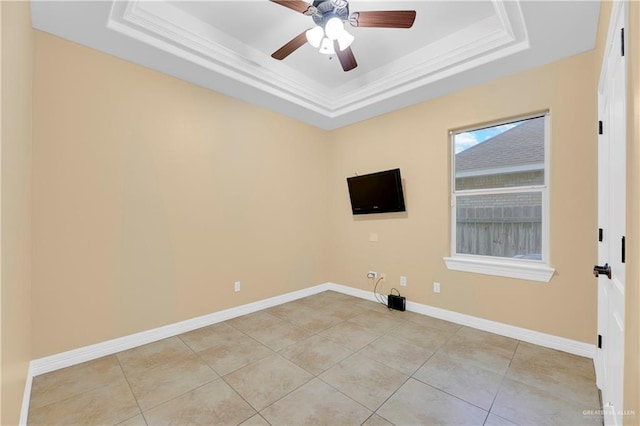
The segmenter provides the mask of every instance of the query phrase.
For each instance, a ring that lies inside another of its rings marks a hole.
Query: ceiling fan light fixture
[[[315,48],[319,48],[321,44],[322,40],[324,36],[324,31],[321,26],[316,26],[306,32],[306,37],[309,44]]]
[[[354,36],[345,30],[343,30],[340,34],[337,39],[340,51],[342,51],[349,47],[353,42],[355,38]]]
[[[306,0],[269,0],[275,3],[311,17],[316,26],[296,36],[271,55],[275,60],[282,60],[302,46],[307,43],[318,49],[320,53],[330,55],[336,54],[342,67],[345,72],[355,69],[358,65],[350,46],[356,38],[344,29],[346,22],[355,27],[394,28],[412,28],[416,17],[416,10],[376,10],[350,13],[349,0],[314,0],[311,4]]]
[[[323,37],[319,51],[323,54],[332,55],[336,53],[334,48],[333,41],[327,37]]]
[[[332,40],[337,40],[341,34],[344,30],[344,25],[341,19],[337,17],[332,17],[326,22],[325,27],[325,32],[327,37]]]

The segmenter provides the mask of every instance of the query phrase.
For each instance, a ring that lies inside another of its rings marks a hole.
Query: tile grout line
[[[233,390],[236,395],[250,407],[253,409],[254,413],[243,421],[257,415],[266,422],[270,424],[262,414],[266,409],[281,401],[308,384],[317,379],[342,396],[364,408],[371,413],[364,421],[365,423],[371,419],[376,415],[387,420],[377,412],[391,399],[397,394],[400,389],[413,379],[420,383],[469,405],[485,411],[486,413],[483,424],[487,422],[489,416],[493,414],[501,418],[505,417],[492,413],[499,394],[504,387],[507,376],[522,342],[518,340],[509,360],[506,370],[501,374],[500,381],[495,394],[488,409],[483,408],[462,398],[419,379],[415,375],[431,361],[436,354],[444,354],[444,348],[457,336],[461,336],[460,332],[471,327],[464,326],[460,326],[452,334],[435,326],[412,320],[412,316],[407,315],[399,316],[394,316],[399,322],[387,328],[383,326],[373,328],[375,333],[371,332],[369,327],[354,321],[357,317],[367,313],[368,311],[378,313],[380,306],[376,306],[358,307],[358,313],[344,318],[338,317],[339,321],[334,324],[322,329],[314,329],[314,331],[308,331],[309,335],[299,340],[293,342],[280,349],[276,350],[269,345],[259,340],[248,332],[244,331],[229,323],[230,319],[220,323],[225,324],[238,332],[243,336],[247,337],[257,344],[268,349],[270,354],[250,362],[225,374],[224,376],[219,374],[211,365],[204,360],[202,354],[207,348],[197,351],[189,345],[183,337],[186,333],[176,335],[183,346],[187,347],[189,352],[187,356],[196,355],[197,360],[207,366],[209,370],[213,372],[216,377],[185,392],[161,402],[146,410],[147,412],[169,402],[182,397],[187,394],[210,384],[219,379]],[[274,355],[280,357],[310,375],[310,379],[305,381],[260,410],[258,410],[243,397],[225,378],[234,372]],[[355,355],[364,357],[377,364],[380,364],[406,377],[398,387],[373,410],[362,404],[324,380],[320,376]],[[443,333],[442,337],[447,337],[440,340],[442,342],[412,373],[408,374],[398,370],[375,358],[364,355],[363,352],[366,348],[386,337],[389,337],[426,350],[431,350],[429,347],[416,344],[401,337],[396,336],[394,333],[402,327],[407,325],[407,323],[418,325],[435,332]],[[298,344],[314,337],[323,339],[344,349],[350,353],[346,356],[334,362],[328,367],[317,373],[308,370],[292,360],[284,356],[281,352]],[[350,323],[359,325],[366,328],[367,332],[375,336],[372,340],[356,350],[345,346],[328,336],[321,334],[332,328],[346,323]],[[329,315],[331,310],[330,308],[333,304],[342,299],[331,300],[327,298],[307,305],[302,304],[301,310],[307,309],[311,312],[324,311]],[[142,419],[148,424],[145,414],[141,407],[137,397],[133,390],[129,376],[125,371],[122,361],[118,355],[127,351],[122,351],[112,355],[116,357],[120,371],[125,379],[138,408]],[[302,329],[304,328],[297,325],[294,318],[289,319],[267,312],[271,308],[266,308],[255,312],[258,313],[262,312],[279,320],[274,326],[281,324]],[[550,395],[560,396],[565,399],[562,395],[542,389],[528,382],[515,378],[514,380],[519,383],[531,387],[532,389],[544,391]],[[495,373],[495,371],[477,364],[477,368]],[[289,302],[290,303],[295,303],[305,298]],[[169,369],[172,373],[174,372],[173,365]],[[575,402],[573,398],[566,400]],[[108,385],[102,385],[96,388],[102,387]],[[495,346],[488,343],[486,344],[490,346]],[[170,339],[170,337],[159,341]],[[181,354],[180,359],[184,359]],[[505,418],[506,420],[513,421],[509,419]],[[376,335],[379,332],[382,334]],[[314,296],[307,296],[310,298]],[[471,364],[475,365],[472,361]]]
[[[189,351],[191,351],[191,355],[197,356],[199,360],[209,368],[217,377],[211,380],[201,384],[180,394],[158,403],[144,410],[141,407],[137,397],[132,387],[127,374],[124,369],[120,360],[117,355],[118,353],[114,354],[118,362],[129,387],[134,398],[135,399],[141,414],[148,425],[145,414],[144,416],[145,411],[149,411],[155,409],[160,406],[183,396],[192,391],[198,389],[211,383],[222,377],[214,370],[187,344],[180,337],[180,335],[176,335],[159,341],[150,343],[151,344],[164,341],[176,337],[180,340],[180,342],[186,346]],[[152,367],[151,370],[163,367],[159,364],[158,366]],[[173,373],[173,368],[170,369]]]
[[[413,379],[421,383],[424,383],[413,376],[414,374],[422,368],[440,349],[446,345],[446,342],[448,342],[459,330],[452,334],[446,339],[448,340],[439,347],[410,375],[404,380],[402,384],[396,388],[394,392],[391,393],[378,407],[373,413],[383,418],[391,423],[392,422],[380,414],[379,415],[378,410],[384,406],[408,381]]]
[[[116,359],[118,363],[120,369],[126,382],[139,410],[140,414],[145,422],[148,426],[148,423],[139,402],[137,397],[132,387],[127,374],[124,369],[120,360],[117,353],[113,355]]]
[[[258,412],[263,418],[262,411],[272,406],[297,390],[306,385],[315,379],[317,379],[328,386],[332,389],[371,412],[371,414],[367,419],[375,414],[375,410],[372,410],[360,403],[325,381],[319,376],[331,368],[358,353],[362,348],[356,350],[346,347],[327,336],[322,335],[320,333],[345,322],[346,322],[362,313],[360,313],[350,318],[343,319],[338,323],[311,335],[314,336],[318,336],[328,340],[350,351],[352,353],[334,364],[330,367],[317,374],[313,373],[294,363],[299,368],[311,374],[313,377],[309,380],[287,393]],[[293,361],[287,359],[278,352],[275,352],[280,356],[288,361],[293,363]],[[385,334],[375,337],[374,341],[383,336]],[[317,309],[318,307],[310,306],[309,308]],[[365,347],[371,343],[370,341]],[[294,344],[287,346],[288,347]]]
[[[406,373],[399,371],[392,367],[390,367],[385,364],[364,355],[360,355],[393,370],[408,377],[376,408],[377,409],[372,410],[343,392],[338,389],[318,376],[318,379],[351,400],[357,403],[373,413],[365,420],[365,422],[374,415],[378,415],[388,421],[387,419],[379,415],[377,412],[392,396],[396,394],[399,389],[413,376],[411,375],[406,375]],[[388,330],[384,331],[381,335],[377,336],[374,340],[368,343],[360,349],[354,351],[353,353],[337,363],[334,366],[341,362],[352,357],[359,353],[374,342],[386,336],[390,335],[389,333],[402,325],[402,323],[400,323]],[[421,365],[416,371],[433,356],[435,352],[429,356],[427,360],[422,363]],[[410,321],[409,319],[405,319],[404,322]],[[333,367],[328,368],[326,371]],[[328,336],[327,338],[331,340]],[[411,342],[406,342],[411,344]],[[351,348],[348,349],[352,350]]]
[[[495,395],[494,396],[491,405],[489,409],[485,409],[474,404],[448,392],[443,389],[438,388],[417,378],[414,378],[424,384],[441,391],[462,401],[481,409],[487,412],[485,419],[485,423],[490,414],[498,394],[501,388],[505,378],[509,367],[519,345],[520,341],[518,340],[510,359],[507,368],[504,373],[501,374],[501,380]],[[473,363],[475,367],[476,367],[489,372],[494,373],[496,372],[482,367]],[[466,326],[462,326],[454,335],[457,335]],[[444,344],[436,353],[440,351],[446,344]],[[506,419],[510,421],[512,420]]]
[[[501,391],[506,378],[507,378],[507,374],[519,347],[521,342],[522,341],[518,340],[516,346],[513,351],[512,355],[505,371],[502,375],[501,380],[496,393],[494,397],[490,407],[488,411],[487,418],[488,419],[489,414],[493,414],[499,417],[505,418],[496,414],[492,413],[493,408],[497,399],[497,398]],[[517,424],[517,422],[511,419],[504,418],[509,421]],[[486,418],[485,421],[486,423]]]
[[[374,415],[376,411],[377,410],[372,410],[368,407],[343,392],[339,389],[327,382],[318,375],[316,378],[328,386],[332,389],[339,393],[350,400],[366,409],[366,410],[371,411],[371,415],[368,418]]]
[[[443,331],[433,327],[431,327],[411,321],[411,318],[401,319],[401,322],[384,331],[373,340],[357,350],[345,347],[345,348],[353,352],[351,354],[336,363],[332,366],[315,376],[316,378],[324,383],[347,398],[368,410],[371,411],[371,415],[365,420],[365,422],[374,415],[378,415],[388,421],[387,419],[376,413],[389,399],[393,397],[402,386],[409,381],[418,370],[442,347],[447,343],[445,342],[435,351],[411,374],[407,374],[378,361],[362,355],[360,355],[395,371],[407,377],[379,406],[373,410],[336,388],[332,385],[321,378],[320,375],[332,368],[336,365],[358,354],[368,346],[374,342],[386,336],[393,336],[388,334],[400,327],[405,323],[410,321],[415,324],[428,328],[435,331]],[[317,335],[327,339],[343,347],[339,342],[337,342],[330,337],[319,334],[320,333],[345,322],[349,321],[363,313],[363,312],[345,319],[336,325],[320,331]],[[447,339],[447,341],[453,337],[462,327],[460,327],[456,332],[451,334]],[[286,397],[286,395],[281,398],[270,405],[271,406],[281,399]],[[426,349],[430,349],[419,345],[414,345]],[[378,312],[372,309],[365,309],[374,312]],[[404,341],[412,345],[413,343]]]
[[[343,347],[351,353],[344,358],[337,362],[341,362],[357,353],[363,349],[368,345],[386,335],[390,330],[388,330],[382,334],[376,337],[373,341],[368,343],[363,347],[357,350],[356,350],[342,346],[339,342],[336,342],[330,338],[321,334],[320,333],[338,325],[349,321],[365,312],[370,309],[363,308],[361,312],[347,318],[341,319],[341,321],[331,326],[321,330],[315,333],[311,332],[312,336],[318,336],[328,340]],[[206,385],[220,378],[224,380],[223,376],[219,375],[210,365],[203,360],[200,354],[201,351],[197,352],[182,339],[181,335],[177,335],[178,338],[183,345],[193,354],[197,356],[200,361],[207,365],[207,367],[215,373],[217,377],[216,378],[193,389],[188,390],[182,394],[169,399],[151,407],[147,411],[155,408],[159,406],[182,396],[187,393]],[[118,363],[120,369],[126,381],[139,409],[140,413],[146,421],[144,413],[136,396],[131,386],[128,375],[125,372],[120,359],[118,358],[117,354],[114,354]],[[235,329],[239,332],[255,341],[259,344],[266,347],[271,350],[272,353],[277,354],[282,357],[279,353],[256,339],[245,331],[242,330],[231,324],[227,324],[231,327]],[[308,372],[316,377],[323,373],[328,369],[326,369],[315,376],[312,372]],[[322,307],[309,306],[310,309],[317,309]],[[292,323],[280,318],[277,318],[283,322],[287,321],[290,325]],[[402,326],[401,322],[397,327]],[[372,309],[370,310],[374,312],[378,312]],[[404,322],[408,321],[405,318]],[[292,345],[296,344],[294,342]],[[333,386],[331,386],[334,390]],[[287,361],[291,362],[290,360]]]
[[[209,349],[210,347],[201,350],[197,352],[192,348],[181,338],[181,339],[198,357],[206,365],[218,376],[214,381],[219,379],[223,382],[241,399],[255,412],[252,415],[242,421],[243,422],[256,415],[260,415],[264,419],[260,414],[260,412],[247,400],[224,378],[226,376],[251,364],[250,363],[228,372],[224,375],[219,374],[213,367],[202,358],[201,353]],[[229,323],[229,321],[225,321],[219,324],[225,324],[230,327],[259,344],[266,347],[273,352],[273,353],[264,357],[254,361],[257,362],[269,356],[273,355],[275,352],[242,330],[241,330]],[[213,382],[209,382],[208,384]],[[203,385],[199,387],[205,386]]]
[[[31,409],[36,410],[40,409],[64,402],[65,401],[71,400],[87,393],[92,392],[108,387],[117,385],[117,383],[106,383],[100,382],[100,384],[91,387],[52,401],[39,407],[33,408],[29,407],[29,413],[31,413]],[[84,365],[105,359],[113,357],[116,361],[124,379],[136,403],[141,415],[143,410],[141,410],[136,397],[133,391],[118,357],[117,354],[112,354],[89,361],[85,363],[79,364],[72,366],[66,367],[60,370],[56,370],[52,373],[61,372],[68,369],[72,369],[75,367],[79,367],[82,369]],[[120,423],[127,420],[129,419],[123,419]],[[30,422],[27,418],[27,424]],[[134,416],[130,417],[131,418],[136,417]],[[44,373],[47,374],[52,374],[50,373]]]
[[[579,405],[585,402],[572,397],[568,397],[566,392],[562,392],[558,390],[549,390],[549,388],[543,387],[519,377],[506,377],[509,369],[505,373],[505,377],[520,384],[533,388],[541,392],[552,395],[555,397],[563,400],[570,403]],[[509,365],[510,368],[516,356],[517,351],[521,344],[532,345],[528,342],[518,341],[518,344]],[[594,389],[598,390],[597,386],[593,383]],[[548,349],[552,351],[556,351],[558,350],[552,349]],[[570,354],[570,356],[575,356],[577,355]]]
[[[279,351],[275,351],[273,352],[287,361],[292,363],[312,376],[312,378],[301,384],[262,409],[259,412],[253,405],[249,404],[263,418],[262,412],[288,396],[297,390],[310,383],[315,379],[317,379],[324,383],[328,386],[370,411],[369,408],[354,400],[342,392],[320,378],[321,374],[348,358],[352,356],[357,352],[352,350],[354,349],[348,348],[326,336],[322,335],[320,333],[345,322],[349,319],[343,319],[339,322],[316,332],[311,332],[311,336],[306,339],[302,339],[301,341],[295,342]],[[283,356],[280,351],[285,349],[310,338],[314,336],[317,336],[328,340],[338,345],[343,348],[348,350],[352,353],[328,368],[322,371],[318,374],[309,371]],[[320,307],[314,306],[307,306],[308,309],[317,309]],[[295,324],[286,319],[281,319],[294,326]],[[237,393],[236,389],[228,383],[234,390]]]

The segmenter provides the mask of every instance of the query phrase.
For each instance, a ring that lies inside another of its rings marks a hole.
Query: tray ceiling
[[[32,23],[35,28],[228,95],[268,108],[325,129],[332,129],[382,114],[477,84],[583,52],[594,47],[600,2],[590,1],[391,1],[349,1],[351,11],[416,9],[417,16],[412,29],[363,28],[345,27],[356,38],[351,47],[358,63],[357,69],[344,73],[337,58],[321,54],[307,43],[281,62],[269,55],[295,36],[313,26],[311,18],[266,0],[204,1],[31,1]]]

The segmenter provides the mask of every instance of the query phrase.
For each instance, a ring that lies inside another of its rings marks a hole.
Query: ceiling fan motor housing
[[[324,27],[328,20],[334,17],[341,19],[343,21],[347,21],[349,17],[349,6],[346,1],[334,0],[314,0],[313,5],[317,11],[312,17],[317,26]],[[344,3],[344,7],[338,7],[335,5],[340,5]]]
[[[416,15],[416,10],[374,11],[354,12],[350,17],[348,0],[314,0],[312,4],[307,3],[308,0],[270,0],[275,3],[311,17],[316,25],[316,27],[303,32],[292,39],[271,55],[274,59],[283,60],[293,52],[308,42],[324,54],[336,54],[344,71],[350,71],[358,66],[350,46],[354,39],[353,35],[344,30],[344,23],[348,22],[354,27],[403,28],[412,28]]]

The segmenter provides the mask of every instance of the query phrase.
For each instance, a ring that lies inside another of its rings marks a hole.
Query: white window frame
[[[549,265],[549,177],[550,173],[549,162],[550,118],[549,111],[497,122],[489,125],[469,127],[450,132],[451,162],[451,256],[443,258],[448,269],[452,270],[498,276],[543,282],[549,282],[556,270]],[[479,189],[456,191],[455,182],[455,135],[461,133],[496,126],[544,116],[545,121],[544,160],[544,183],[540,185],[502,188]],[[463,254],[456,253],[456,236],[457,216],[456,201],[458,196],[514,193],[517,192],[540,192],[542,200],[542,247],[541,260],[529,259],[517,259],[483,255]]]

